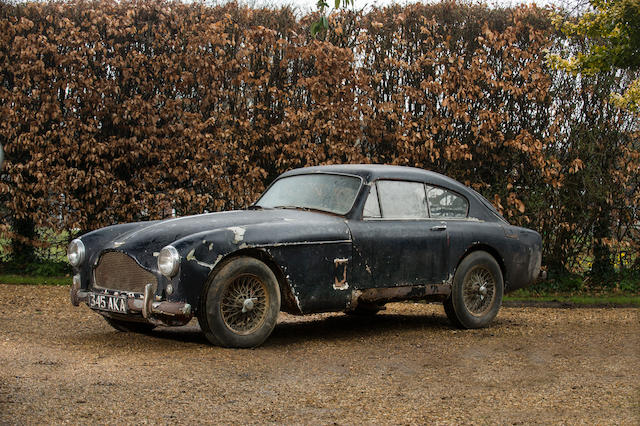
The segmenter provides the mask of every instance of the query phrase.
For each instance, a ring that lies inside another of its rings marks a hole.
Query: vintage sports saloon
[[[279,311],[297,314],[336,311],[366,315],[376,314],[387,302],[407,300],[442,301],[448,318],[458,327],[475,328],[487,326],[497,315],[504,292],[527,286],[539,276],[541,261],[541,236],[534,231],[511,225],[479,194],[456,181],[436,173],[414,168],[377,165],[337,165],[296,169],[280,175],[254,205],[245,210],[214,213],[156,221],[114,225],[85,234],[71,242],[67,255],[74,270],[71,300],[74,305],[85,303],[118,330],[144,332],[158,325],[184,325],[195,315],[207,339],[213,344],[232,347],[253,347],[261,344],[272,333]]]

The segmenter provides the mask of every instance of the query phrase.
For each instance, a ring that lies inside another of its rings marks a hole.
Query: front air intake
[[[142,267],[131,257],[121,252],[112,251],[103,253],[94,269],[93,280],[93,287],[97,289],[104,289],[143,293],[146,284],[151,283],[154,289],[157,287],[157,279],[152,273]]]

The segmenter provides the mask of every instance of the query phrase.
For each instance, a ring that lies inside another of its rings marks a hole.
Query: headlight
[[[163,248],[160,252],[158,256],[158,270],[164,275],[168,277],[173,277],[178,271],[179,266],[180,262],[180,257],[175,247],[169,245]]]
[[[85,247],[80,239],[75,239],[71,241],[71,242],[68,248],[67,255],[69,263],[73,266],[78,266],[84,261],[85,257]]]

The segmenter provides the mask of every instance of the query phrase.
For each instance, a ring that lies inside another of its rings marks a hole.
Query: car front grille
[[[153,284],[155,290],[157,286],[157,279],[152,273],[142,267],[132,258],[124,253],[112,251],[103,253],[100,258],[97,265],[94,269],[93,287],[97,289],[105,289],[126,291],[139,293],[143,293],[145,286],[149,283]]]

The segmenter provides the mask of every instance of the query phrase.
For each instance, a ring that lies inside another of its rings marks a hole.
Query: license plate
[[[125,314],[127,313],[127,301],[126,297],[116,296],[105,294],[99,294],[91,293],[89,300],[89,307],[95,309],[103,310],[113,312]]]

